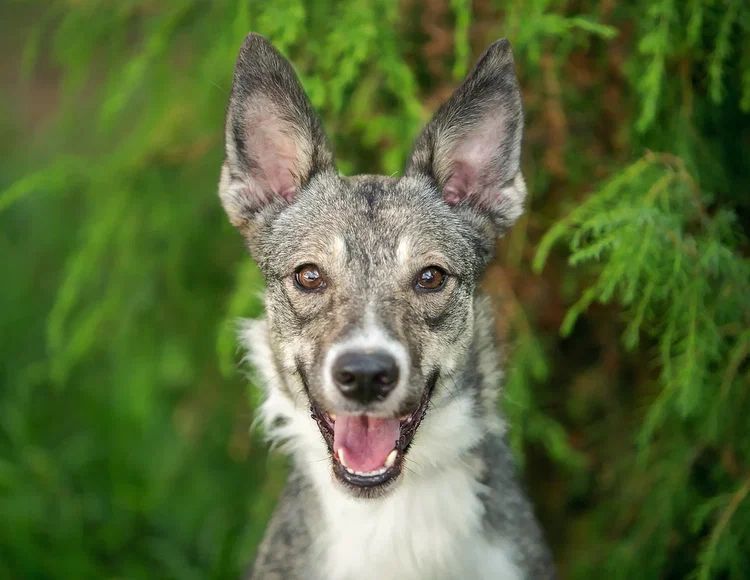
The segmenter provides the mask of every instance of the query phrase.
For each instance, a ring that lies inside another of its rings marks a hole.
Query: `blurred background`
[[[529,211],[500,246],[484,286],[496,304],[499,333],[506,342],[507,378],[502,405],[511,422],[511,440],[564,578],[750,578],[750,274],[750,4],[743,0],[424,0],[304,0],[246,1],[152,0],[0,1],[0,566],[0,579],[122,578],[235,579],[251,559],[284,480],[285,459],[270,453],[251,420],[260,394],[244,371],[235,339],[235,319],[262,316],[262,280],[221,210],[215,190],[222,156],[222,127],[234,60],[246,32],[259,30],[291,58],[335,145],[341,172],[399,172],[417,131],[487,45],[500,36],[512,40],[527,111],[524,166],[530,193]]]

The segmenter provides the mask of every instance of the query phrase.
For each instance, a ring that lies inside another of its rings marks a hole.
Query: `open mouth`
[[[373,488],[382,486],[396,479],[401,472],[404,459],[419,426],[426,413],[431,393],[437,377],[429,381],[417,408],[405,416],[394,418],[383,418],[366,415],[333,415],[321,409],[315,402],[311,402],[311,412],[326,442],[333,459],[334,475],[343,482],[357,488]]]

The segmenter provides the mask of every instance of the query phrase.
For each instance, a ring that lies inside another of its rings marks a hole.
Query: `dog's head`
[[[363,176],[349,178],[338,175],[324,132],[290,64],[262,36],[249,35],[237,60],[226,126],[226,159],[221,173],[220,196],[230,221],[240,230],[266,279],[268,327],[275,361],[289,398],[308,407],[327,445],[336,477],[355,493],[366,494],[386,486],[400,475],[403,462],[440,380],[465,365],[474,331],[474,292],[480,276],[493,253],[496,238],[520,215],[526,190],[519,169],[523,115],[509,42],[502,40],[490,46],[463,83],[435,115],[416,142],[402,178]]]

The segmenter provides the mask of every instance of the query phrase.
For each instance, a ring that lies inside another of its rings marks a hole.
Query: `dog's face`
[[[237,63],[226,128],[227,157],[222,170],[220,197],[232,223],[243,233],[266,278],[268,322],[274,356],[284,384],[278,385],[290,399],[309,408],[329,449],[334,476],[356,494],[369,495],[396,480],[440,377],[447,377],[463,364],[473,335],[473,298],[477,282],[493,252],[495,239],[520,215],[525,189],[518,167],[522,119],[520,100],[509,46],[503,40],[491,46],[466,80],[419,137],[402,179],[371,176],[339,177],[321,127],[288,62],[260,36],[248,36]]]

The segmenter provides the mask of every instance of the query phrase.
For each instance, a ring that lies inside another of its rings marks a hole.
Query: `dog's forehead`
[[[311,183],[295,203],[279,216],[268,249],[284,259],[298,262],[319,260],[344,259],[350,264],[359,263],[370,267],[408,261],[412,259],[433,259],[457,264],[466,253],[468,243],[466,226],[444,202],[429,183],[423,180],[407,178],[397,179],[380,176],[359,176],[350,178],[329,178]]]

